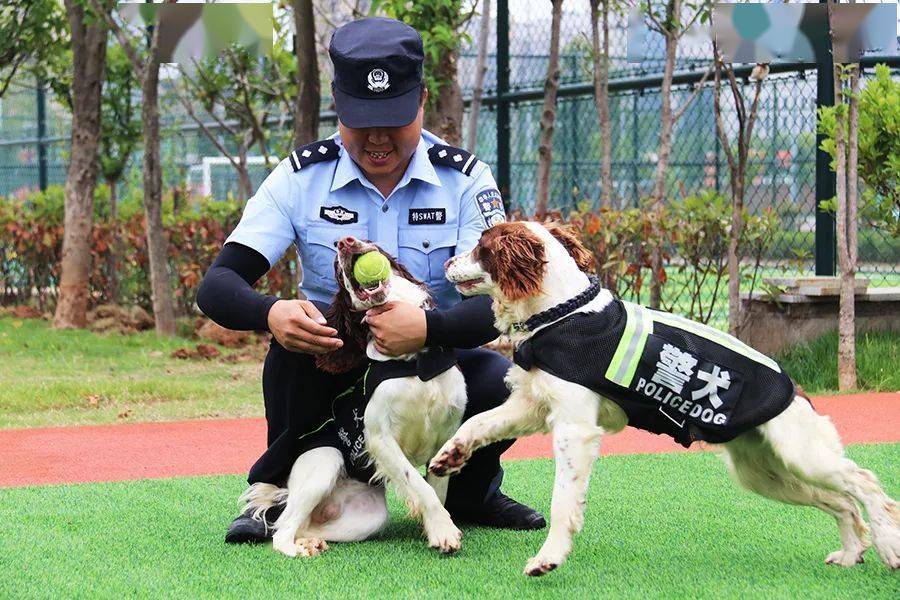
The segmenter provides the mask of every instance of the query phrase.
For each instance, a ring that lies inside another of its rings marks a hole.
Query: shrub
[[[731,224],[731,205],[729,199],[713,191],[702,191],[671,202],[658,213],[640,208],[590,211],[583,207],[569,214],[568,222],[578,229],[585,245],[594,255],[599,275],[604,285],[622,298],[638,302],[647,300],[642,295],[645,280],[649,277],[650,253],[656,240],[650,240],[652,220],[658,214],[660,221],[654,229],[662,233],[663,253],[663,308],[705,323],[713,317],[715,307],[727,288],[727,242]],[[765,210],[758,214],[750,214],[745,210],[740,247],[745,278],[751,288],[755,285],[760,262],[770,248],[778,230],[779,220],[774,210]]]
[[[55,305],[63,236],[63,191],[61,186],[51,186],[44,192],[32,193],[21,199],[0,198],[0,228],[4,233],[0,242],[0,281],[3,304],[24,304],[34,300],[42,311],[53,309]],[[109,195],[105,186],[99,186],[94,206],[95,219],[91,237],[93,259],[89,287],[91,306],[106,303],[136,304],[151,310],[148,261],[142,206],[134,195],[125,198],[118,207],[118,217],[114,222],[109,215]],[[204,199],[175,216],[170,197],[164,204],[164,223],[172,286],[179,314],[191,314],[200,279],[241,217],[242,205],[235,201],[222,202]],[[267,293],[289,296],[292,290],[292,278],[289,263],[285,260],[276,265],[258,285]],[[119,285],[116,297],[111,294],[110,255],[114,256]]]
[[[864,184],[858,208],[860,219],[879,229],[894,238],[900,237],[900,81],[891,76],[890,68],[880,63],[875,69],[875,77],[868,80],[865,86],[859,94],[858,115],[858,175]],[[820,107],[819,112],[819,130],[826,136],[820,147],[831,156],[833,170],[835,153],[834,132],[838,118],[843,119],[846,131],[848,114],[846,107]],[[836,210],[836,201],[832,199],[822,203],[823,207],[832,211]]]

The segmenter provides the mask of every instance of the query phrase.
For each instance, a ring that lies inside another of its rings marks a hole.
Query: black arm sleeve
[[[267,259],[253,248],[231,241],[224,246],[205,275],[200,285],[197,296],[197,303],[201,311],[218,324],[229,329],[238,330],[268,330],[267,319],[270,308],[279,298],[258,293],[252,287],[270,268]]]
[[[446,310],[436,310],[426,311],[426,346],[442,346],[448,348],[475,348],[493,340],[499,336],[499,332],[494,328],[494,315],[491,307],[492,301],[489,296],[476,296],[465,300]]]

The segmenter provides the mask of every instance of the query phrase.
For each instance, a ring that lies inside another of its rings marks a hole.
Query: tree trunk
[[[462,144],[462,119],[464,106],[461,88],[457,80],[457,62],[458,50],[442,55],[434,74],[437,79],[446,83],[438,90],[429,90],[431,94],[430,101],[431,105],[425,114],[425,128],[442,138],[450,145],[458,146]]]
[[[107,255],[107,263],[108,283],[107,298],[109,302],[114,304],[118,303],[118,290],[119,284],[117,259],[120,247],[119,242],[119,234],[120,228],[117,215],[117,180],[106,180],[110,190],[110,204],[109,215],[110,225],[112,233]]]
[[[72,86],[72,130],[70,160],[65,187],[65,214],[58,301],[52,326],[59,328],[81,328],[86,326],[86,315],[89,298],[89,285],[91,262],[91,237],[93,222],[93,200],[99,169],[98,158],[101,118],[101,95],[106,59],[107,26],[102,20],[89,18],[82,3],[66,0],[66,6],[71,32],[74,76]]]
[[[180,215],[185,199],[185,194],[181,183],[176,183],[172,188],[172,212],[174,216]]]
[[[857,388],[855,345],[855,306],[856,238],[858,125],[858,106],[855,96],[858,91],[858,72],[855,68],[851,75],[851,89],[848,103],[847,132],[844,131],[844,118],[839,113],[835,130],[837,177],[837,233],[838,259],[841,275],[838,334],[838,385],[840,392]],[[840,67],[836,67],[835,84],[839,93],[842,86],[839,71]],[[843,105],[843,97],[836,92],[836,101]]]
[[[297,77],[298,91],[295,101],[293,120],[294,125],[293,142],[296,147],[315,141],[318,137],[320,98],[320,86],[316,47],[315,24],[312,0],[293,0],[294,21],[296,26],[295,51],[298,63]]]
[[[666,56],[663,77],[660,90],[661,110],[660,133],[654,187],[651,199],[650,210],[656,213],[657,219],[661,218],[665,189],[665,183],[672,142],[673,119],[671,103],[671,91],[678,39],[674,33],[670,32],[666,34]],[[662,275],[662,236],[655,230],[650,260],[651,264],[651,279],[649,303],[651,308],[658,309],[661,303]],[[667,16],[680,14],[680,0],[673,0],[669,5]]]
[[[591,0],[591,17],[593,64],[593,77],[595,100],[600,124],[601,142],[601,172],[600,183],[601,187],[600,206],[610,208],[612,204],[612,137],[610,117],[608,84],[609,72],[609,0]],[[603,34],[602,50],[600,40],[600,31],[601,27]],[[599,9],[602,2],[602,11]]]
[[[479,29],[478,48],[475,70],[475,79],[468,123],[466,148],[474,154],[477,141],[477,134],[479,115],[483,91],[484,78],[487,70],[486,60],[491,20],[491,0],[483,0],[481,20]]]
[[[744,190],[745,186],[744,161],[739,158],[737,173],[732,176],[732,206],[731,225],[728,236],[727,261],[728,278],[729,334],[739,337],[742,322],[741,313],[740,291],[741,275],[739,244],[742,232],[743,222]],[[739,140],[739,144],[743,144],[743,140]]]
[[[551,36],[547,75],[544,87],[544,98],[540,124],[541,133],[539,147],[538,184],[535,212],[535,217],[541,221],[546,215],[549,201],[550,175],[552,164],[552,148],[557,106],[557,94],[559,86],[559,58],[560,30],[563,0],[551,0],[552,6]]]
[[[293,0],[293,8],[296,34],[295,39],[295,52],[298,62],[298,92],[295,102],[293,119],[294,127],[294,146],[298,147],[315,141],[318,137],[320,94],[320,83],[316,42],[316,28],[312,0]],[[294,271],[294,290],[298,290],[303,275],[299,257],[295,257],[296,267]]]
[[[252,183],[249,174],[247,163],[247,155],[248,149],[242,144],[238,149],[238,158],[236,168],[238,176],[239,196],[245,200],[249,199],[253,194]]]
[[[155,329],[158,335],[174,336],[176,331],[175,320],[174,301],[168,273],[167,241],[165,237],[162,218],[162,179],[160,153],[158,91],[160,65],[158,47],[158,28],[154,28],[149,53],[144,69],[144,78],[142,84],[142,117],[144,133],[144,146],[143,173],[145,222],[149,260],[152,303],[155,322]]]

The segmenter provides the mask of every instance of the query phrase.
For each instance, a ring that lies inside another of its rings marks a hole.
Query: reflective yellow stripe
[[[627,302],[622,302],[626,312],[626,326],[606,373],[606,379],[624,387],[629,387],[634,376],[648,336],[653,331],[653,323],[644,308],[638,305]]]
[[[747,358],[765,366],[779,373],[781,372],[777,363],[772,359],[760,353],[734,337],[711,327],[668,313],[646,309],[652,320],[665,324],[678,329],[682,329],[721,345]]]

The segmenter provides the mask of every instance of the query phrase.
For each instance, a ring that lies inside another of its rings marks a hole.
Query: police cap
[[[412,122],[417,116],[423,81],[423,66],[424,56],[422,38],[414,28],[394,19],[371,17],[350,22],[337,29],[332,36],[329,51],[334,67],[332,90],[337,114],[343,124],[352,128],[404,126]]]

